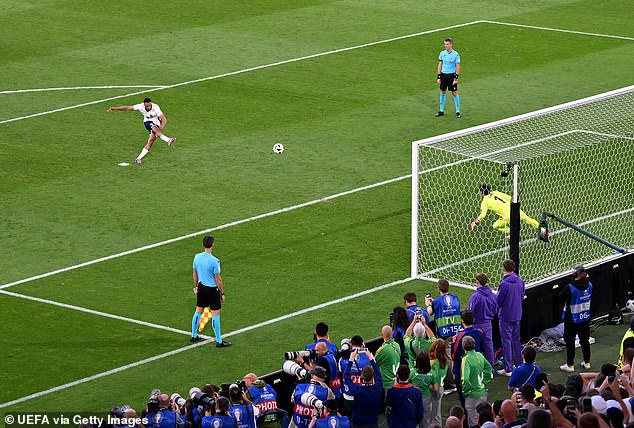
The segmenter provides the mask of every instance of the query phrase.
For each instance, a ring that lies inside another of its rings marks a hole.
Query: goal
[[[468,225],[480,214],[480,186],[485,183],[491,190],[517,197],[526,216],[539,221],[542,212],[550,212],[626,249],[634,249],[634,85],[625,88],[499,121],[418,141],[412,142],[412,215],[411,274],[413,278],[430,279],[446,278],[452,283],[472,285],[476,274],[484,271],[494,282],[501,276],[501,261],[509,257],[508,233],[500,224],[499,217],[490,212],[473,231]],[[523,221],[520,228],[520,273],[528,285],[567,271],[577,264],[591,264],[616,255],[613,250],[559,223],[550,223],[550,242],[545,243],[537,239],[537,229]],[[515,192],[513,185],[514,178],[518,185]]]

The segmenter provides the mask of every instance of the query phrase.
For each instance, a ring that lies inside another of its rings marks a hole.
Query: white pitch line
[[[634,41],[634,37],[630,37],[615,35],[597,33],[578,31],[563,29],[554,28],[513,23],[498,21],[483,20],[479,22],[485,23],[508,26],[550,31],[566,33],[589,36],[598,37],[617,39],[632,41]]]
[[[58,302],[52,300],[44,299],[26,295],[0,290],[0,294],[2,294],[14,297],[51,305],[95,315],[132,323],[144,326],[168,331],[189,336],[191,336],[191,331],[187,331],[143,321],[117,315],[111,314],[82,307]],[[202,335],[200,337],[209,338],[209,336]]]
[[[352,194],[377,187],[400,181],[410,178],[411,174],[406,175],[379,182],[331,195],[318,199],[254,216],[248,218],[227,223],[211,228],[191,233],[174,238],[141,247],[111,255],[92,260],[71,266],[9,283],[0,286],[1,290],[20,284],[28,282],[84,267],[109,260],[132,254],[165,245],[234,226],[239,225],[283,213],[288,212]]]
[[[115,89],[138,88],[163,88],[165,85],[109,85],[105,86],[87,86],[65,87],[38,88],[30,89],[8,90],[0,91],[0,94],[10,94],[23,93],[36,92],[59,91],[77,90],[92,89]]]
[[[114,374],[181,353],[212,342],[213,340],[209,339],[199,343],[187,346],[152,357],[148,358],[97,374],[52,388],[25,396],[11,401],[0,404],[0,408],[4,408],[78,385]],[[412,280],[412,278],[405,278],[400,280],[388,283],[344,297],[330,301],[307,308],[263,322],[248,326],[223,335],[225,337],[230,337],[297,316],[343,302],[395,286]]]
[[[465,23],[449,26],[410,34],[349,47],[343,48],[276,62],[211,76],[164,86],[152,89],[134,92],[70,106],[13,118],[2,120],[0,124],[2,124],[74,109],[137,95],[203,82],[263,69],[305,60],[348,51],[381,44],[438,32],[467,26],[479,23],[484,21],[473,21]]]

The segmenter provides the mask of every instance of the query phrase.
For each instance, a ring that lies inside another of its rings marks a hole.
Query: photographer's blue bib
[[[301,403],[301,396],[305,393],[312,394],[319,400],[323,402],[328,399],[328,389],[320,385],[316,385],[311,383],[311,384],[297,384],[293,397],[294,397],[293,421],[298,428],[307,428],[312,420],[313,408],[305,405]]]
[[[570,310],[573,322],[578,323],[588,322],[590,319],[590,309],[592,290],[592,285],[590,282],[586,290],[580,290],[571,284],[569,286],[572,295],[571,299]],[[565,309],[562,315],[565,315]]]
[[[229,407],[229,413],[236,419],[236,428],[256,428],[256,425],[253,406],[250,404],[247,405],[241,404]]]
[[[438,298],[433,301],[435,320],[439,336],[444,338],[457,334],[461,326],[460,305],[459,299],[454,294],[448,294]]]
[[[260,388],[253,385],[248,388],[249,393],[253,402],[254,406],[257,407],[261,414],[273,413],[273,412],[277,411],[277,404],[276,397],[277,395],[275,391],[270,385],[267,384]]]
[[[235,419],[231,416],[227,416],[221,415],[219,416],[216,415],[212,416],[206,416],[202,418],[201,428],[235,428],[234,423],[235,425]]]
[[[341,389],[341,379],[339,373],[338,366],[334,355],[330,354],[326,354],[323,358],[324,358],[328,361],[330,372],[329,387],[333,392],[336,398],[340,398],[342,396]]]

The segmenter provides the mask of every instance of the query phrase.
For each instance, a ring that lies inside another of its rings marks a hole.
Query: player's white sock
[[[169,142],[170,138],[165,135],[166,134],[161,134],[160,139],[166,142]]]
[[[137,158],[138,159],[142,159],[148,152],[148,150],[144,148],[143,148],[140,154]]]

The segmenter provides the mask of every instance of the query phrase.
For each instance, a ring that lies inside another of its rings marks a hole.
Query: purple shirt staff
[[[483,273],[479,273],[476,277],[476,292],[470,298],[468,308],[474,315],[474,328],[482,330],[484,334],[484,344],[482,352],[489,363],[493,366],[494,362],[494,354],[492,326],[491,322],[495,316],[498,310],[497,299],[491,288],[487,285],[488,281],[488,277]]]
[[[520,321],[522,317],[522,304],[525,292],[525,286],[523,280],[518,275],[514,273],[515,268],[515,264],[512,260],[508,259],[502,263],[503,267],[503,277],[498,288],[497,297],[499,324],[504,360],[504,369],[498,373],[509,376],[513,369],[513,365],[518,366],[522,364],[520,329]]]

